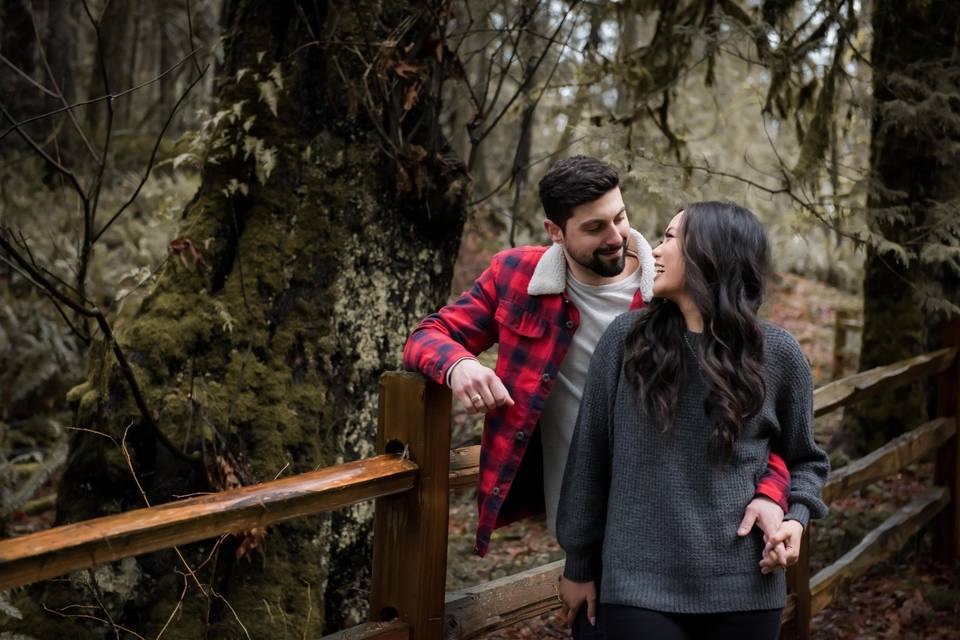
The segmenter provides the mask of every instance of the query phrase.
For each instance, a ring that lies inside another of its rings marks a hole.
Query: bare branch
[[[56,92],[55,97],[59,98],[63,105],[67,107],[67,102],[63,93],[49,64],[46,54],[46,50],[37,25],[35,17],[31,10],[31,22],[41,59],[48,76],[53,85]],[[72,110],[68,110],[67,113],[72,123],[80,138],[91,154],[95,162],[101,162],[99,158],[76,118]]]
[[[192,19],[192,5],[191,0],[186,0],[186,7],[188,27],[188,35],[190,47],[194,52],[190,56],[194,64],[194,68],[198,75],[202,76],[205,72],[201,70],[199,63],[196,59],[195,53],[198,49],[194,47],[194,33]]]
[[[76,102],[64,107],[60,108],[20,121],[11,120],[12,126],[0,133],[1,142],[6,136],[15,131],[21,126],[59,114],[79,107],[86,106],[110,99],[115,100],[157,82],[180,67],[202,48],[198,47],[158,75],[139,84],[115,94],[104,95],[99,97]]]
[[[149,177],[155,162],[158,151],[164,135],[173,118],[188,95],[193,88],[203,77],[209,67],[209,63],[201,71],[200,75],[195,78],[187,87],[181,95],[168,116],[156,140],[153,148],[144,174],[135,190],[131,196],[103,226],[92,238],[91,243],[95,243],[103,234],[137,197],[142,188]]]
[[[551,49],[570,14],[577,5],[578,1],[574,0],[564,15],[557,27],[551,35],[550,42],[543,50],[531,69],[527,72],[521,85],[497,116],[490,124],[476,139],[477,143],[482,140],[491,132],[521,94],[525,87],[529,83],[548,53]]]
[[[13,126],[3,134],[12,131],[16,131],[27,144],[52,167],[64,176],[70,181],[77,192],[86,203],[87,200],[86,195],[76,175],[70,170],[54,159],[35,142],[22,128],[22,124],[15,121],[2,102],[0,102],[0,111],[3,115]],[[0,135],[0,142],[4,138]]]
[[[39,90],[48,95],[55,98],[59,97],[57,93],[47,88],[36,81],[18,67],[1,53],[0,54],[0,62],[2,62],[15,73]]]

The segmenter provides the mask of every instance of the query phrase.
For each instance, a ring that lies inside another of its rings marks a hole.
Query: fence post
[[[844,309],[838,309],[835,311],[834,332],[834,338],[832,360],[831,380],[835,380],[839,379],[843,371],[843,361],[847,335],[847,322],[850,313]]]
[[[398,618],[409,625],[411,640],[439,640],[443,637],[447,542],[449,507],[449,465],[451,406],[451,394],[447,388],[428,381],[415,373],[387,372],[380,378],[379,417],[377,444],[378,453],[396,453],[405,451],[420,468],[416,487],[408,493],[377,499],[374,528],[374,553],[371,592],[371,617],[375,622]]]
[[[809,640],[810,636],[811,603],[810,586],[809,550],[810,544],[810,526],[809,523],[803,534],[798,562],[787,570],[787,588],[789,593],[795,595],[794,617],[781,627],[781,640]]]
[[[960,357],[940,375],[938,391],[938,414],[942,416],[953,416],[958,422],[958,432],[940,447],[937,454],[934,483],[948,488],[951,494],[951,501],[938,518],[935,524],[933,549],[935,558],[943,562],[950,563],[960,558],[960,473],[957,468],[960,460],[960,398]],[[960,320],[951,320],[943,326],[942,345],[949,347],[960,347]]]

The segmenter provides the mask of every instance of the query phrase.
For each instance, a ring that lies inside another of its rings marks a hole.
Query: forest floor
[[[819,640],[862,639],[933,639],[960,638],[960,565],[946,566],[930,561],[929,536],[923,535],[907,544],[898,554],[872,568],[812,621],[812,637]],[[451,591],[510,575],[562,558],[562,552],[542,517],[527,519],[495,531],[487,556],[482,559],[472,554],[476,522],[475,492],[463,491],[451,496],[448,556],[447,591]],[[770,297],[762,315],[789,330],[797,338],[811,362],[817,386],[832,380],[834,314],[837,309],[859,310],[860,299],[824,284],[785,273],[772,284]],[[903,472],[831,504],[831,515],[814,525],[811,564],[812,574],[829,564],[858,543],[861,538],[931,482],[932,465],[928,462],[911,466]],[[509,639],[570,637],[555,611],[520,623],[486,637]],[[482,422],[455,408],[453,446],[478,443]],[[840,411],[817,419],[815,429],[818,439],[825,447],[840,424]],[[859,336],[849,336],[842,376],[855,372]]]

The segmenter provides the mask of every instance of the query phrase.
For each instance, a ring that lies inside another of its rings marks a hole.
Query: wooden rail
[[[515,623],[559,608],[557,584],[563,569],[563,561],[557,561],[510,576],[446,594],[446,639],[451,640],[464,640],[480,637],[485,634],[511,625]]]
[[[823,500],[828,502],[847,495],[876,481],[898,472],[927,454],[938,449],[956,434],[955,418],[951,417],[940,417],[894,439],[875,451],[831,473],[823,489]]]
[[[0,591],[127,557],[264,526],[292,518],[328,511],[373,498],[409,491],[415,484],[418,468],[416,464],[397,455],[385,455],[234,490],[210,494],[58,527],[19,537],[0,541]]]
[[[845,348],[847,340],[847,335],[849,331],[858,331],[862,332],[862,322],[854,317],[854,312],[850,310],[838,309],[835,313],[833,354],[831,374],[832,379],[838,379],[842,373]]]
[[[952,365],[956,357],[956,347],[951,347],[859,373],[820,387],[814,392],[814,416],[819,416],[867,397],[878,394],[904,384],[918,380],[943,371]]]
[[[810,582],[811,614],[815,614],[827,606],[841,589],[845,587],[875,564],[889,557],[903,546],[906,542],[945,508],[951,501],[950,493],[943,487],[932,487],[899,510],[864,537],[860,543],[828,567],[817,573]]]
[[[361,624],[330,635],[325,636],[320,640],[410,640],[410,626],[404,622],[398,620],[390,622],[370,622]]]

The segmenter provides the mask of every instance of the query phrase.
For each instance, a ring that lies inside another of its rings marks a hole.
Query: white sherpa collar
[[[563,249],[561,245],[555,243],[545,251],[536,266],[533,275],[529,281],[527,293],[531,295],[543,295],[564,293],[566,286],[566,274],[567,266]],[[650,245],[638,231],[631,229],[627,247],[636,253],[639,260],[641,273],[640,282],[640,288],[644,301],[649,302],[652,298],[652,289],[654,269],[654,261]]]

